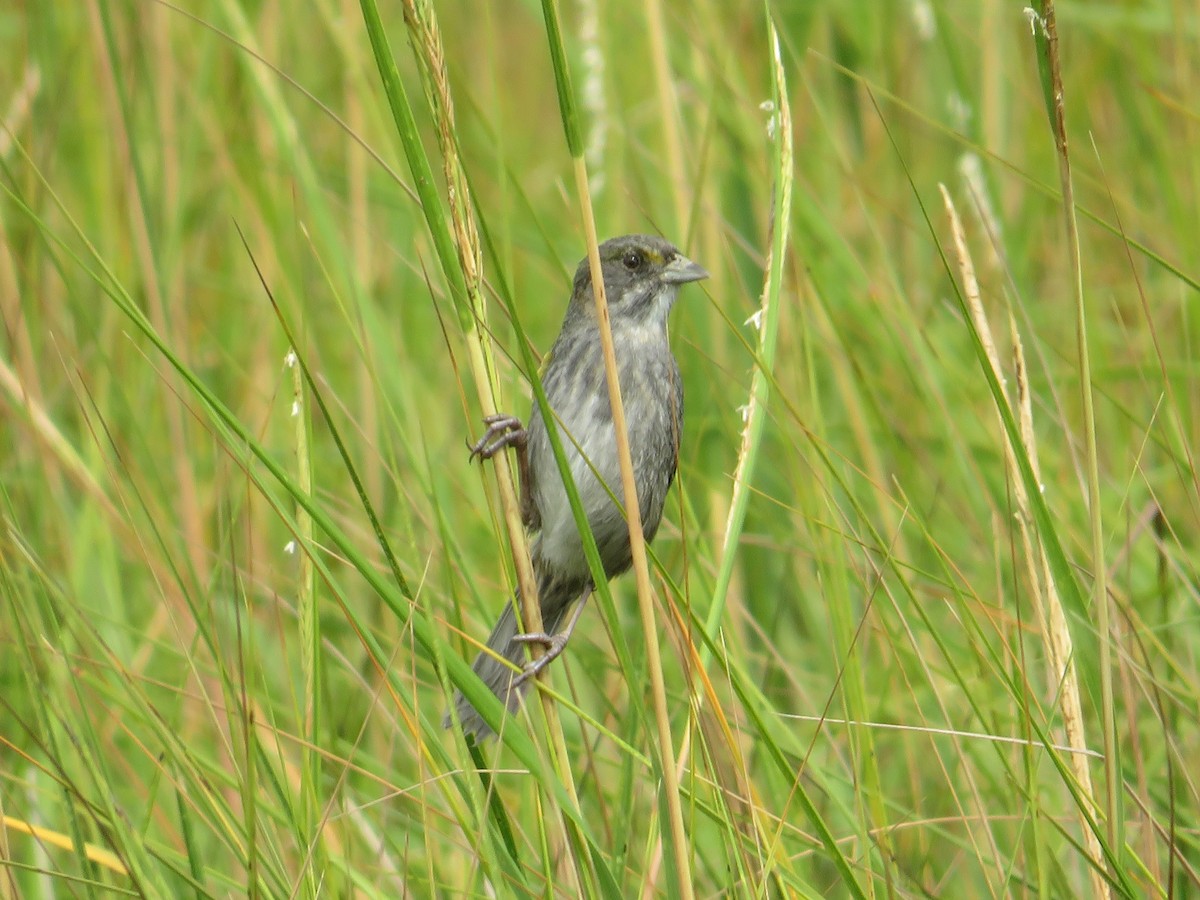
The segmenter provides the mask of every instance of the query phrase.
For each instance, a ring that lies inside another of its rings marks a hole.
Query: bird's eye
[[[644,258],[641,252],[637,251],[629,251],[623,256],[622,263],[627,269],[633,271],[643,266]]]

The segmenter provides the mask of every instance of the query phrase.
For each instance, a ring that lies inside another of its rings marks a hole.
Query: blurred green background
[[[570,815],[536,717],[474,758],[440,723],[449,698],[435,656],[471,658],[509,594],[513,566],[490,471],[466,459],[484,411],[470,357],[479,335],[493,346],[504,408],[526,415],[529,376],[513,315],[539,358],[554,339],[586,241],[541,6],[530,2],[381,3],[378,9],[433,177],[438,208],[422,211],[403,134],[393,121],[358,3],[84,1],[59,5],[18,0],[0,16],[0,896],[689,896],[942,897],[1200,896],[1200,678],[1197,251],[1200,190],[1200,16],[1188,3],[1064,3],[1056,11],[1080,251],[1073,253],[1031,21],[1020,3],[569,1],[559,9],[600,238],[641,230],[666,235],[714,276],[682,293],[671,326],[687,394],[681,470],[654,548],[659,625],[691,870],[673,868],[632,578],[615,583],[616,623],[593,607],[552,677],[579,805]],[[465,316],[430,235],[451,207],[442,164],[448,147],[480,239],[486,321]],[[980,288],[982,319],[964,307],[960,263],[939,184],[957,207]],[[775,192],[791,184],[781,288],[764,291]],[[777,29],[795,158],[781,162],[769,22]],[[996,407],[1003,397],[1031,426],[1014,456]],[[742,439],[754,373],[767,399],[765,428]],[[1079,687],[1062,678],[1057,605],[1073,641]],[[1085,414],[1077,328],[1087,337],[1095,415]],[[730,514],[739,459],[749,461],[745,522]],[[991,385],[979,342],[984,319],[994,335],[1000,380]],[[453,98],[451,143],[439,142],[436,89]],[[766,348],[752,318],[766,297],[779,336]],[[1015,462],[1038,460],[1032,511]],[[284,360],[293,345],[313,377],[307,386]]]

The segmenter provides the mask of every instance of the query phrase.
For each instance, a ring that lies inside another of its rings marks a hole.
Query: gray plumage
[[[606,240],[599,248],[644,535],[649,542],[657,531],[677,464],[683,411],[683,390],[679,370],[668,343],[667,320],[681,284],[707,277],[707,273],[663,239],[643,234]],[[589,267],[586,257],[576,271],[572,296],[561,329],[541,376],[548,403],[558,420],[559,434],[608,579],[623,573],[632,565],[626,518],[610,493],[624,505],[619,465]],[[568,609],[592,587],[592,578],[539,406],[535,403],[525,436],[526,465],[522,467],[522,510],[526,526],[536,533],[530,548],[545,633],[553,635],[562,629]],[[514,639],[518,632],[514,610],[510,601],[490,635],[487,646],[512,664],[508,665],[484,651],[472,667],[493,692],[515,711],[524,684],[512,688],[526,661],[525,644]],[[483,739],[491,730],[460,693],[455,702],[465,731]]]

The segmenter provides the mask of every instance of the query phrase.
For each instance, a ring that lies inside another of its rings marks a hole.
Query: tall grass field
[[[711,0],[77,0],[0,6],[0,898],[1117,898],[1200,898],[1200,13],[1189,3]],[[637,231],[665,236],[712,275],[682,290],[670,326],[686,394],[679,470],[658,535],[633,570],[590,599],[568,648],[510,715],[469,670],[495,619],[529,572],[513,459],[471,462],[467,448],[496,410],[528,416],[581,259],[602,239]],[[461,689],[500,734],[478,745],[442,721]]]

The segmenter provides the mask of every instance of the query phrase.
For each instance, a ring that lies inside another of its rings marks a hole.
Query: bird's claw
[[[477,457],[481,460],[491,459],[496,453],[510,446],[523,447],[529,438],[520,419],[509,414],[496,413],[484,417],[483,421],[488,426],[483,436],[473,444],[467,443],[472,461]]]
[[[550,634],[543,632],[532,632],[513,636],[512,641],[527,644],[534,643],[543,645],[546,649],[543,655],[528,662],[521,673],[513,680],[512,687],[516,688],[528,680],[536,676],[555,659],[562,654],[567,644],[570,634],[565,632]]]

